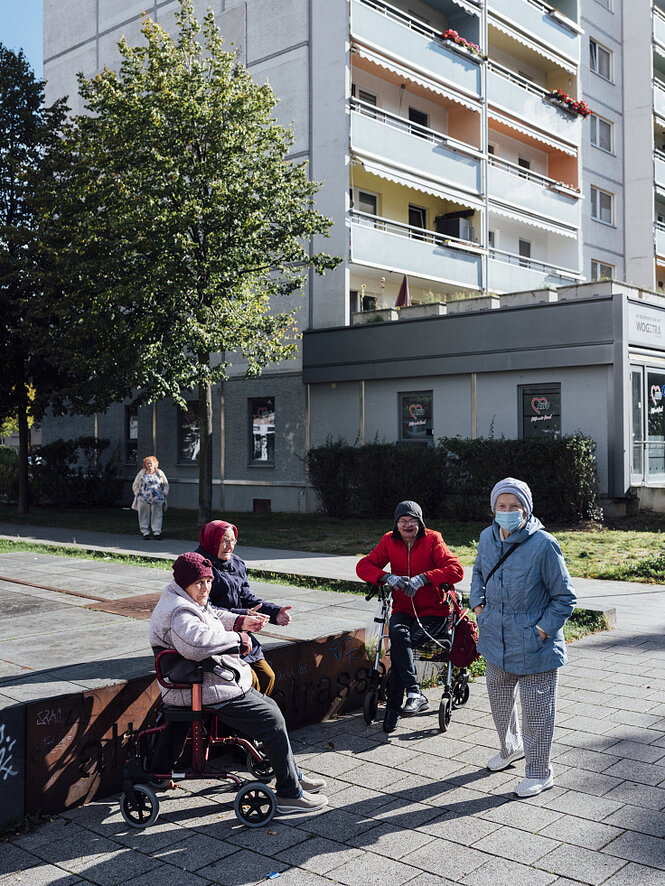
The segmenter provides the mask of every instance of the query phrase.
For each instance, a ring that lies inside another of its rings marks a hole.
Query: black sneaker
[[[424,695],[420,694],[421,695],[408,697],[402,708],[402,714],[406,716],[410,716],[429,710],[430,707],[428,699]]]
[[[390,708],[386,708],[383,723],[383,731],[387,733],[391,733],[395,731],[399,720],[399,712]]]

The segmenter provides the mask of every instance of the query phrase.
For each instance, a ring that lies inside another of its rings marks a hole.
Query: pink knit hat
[[[183,590],[193,583],[204,578],[214,578],[211,562],[198,553],[189,552],[179,556],[173,565],[173,572],[175,581]]]

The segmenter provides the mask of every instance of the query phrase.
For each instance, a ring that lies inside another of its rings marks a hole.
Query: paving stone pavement
[[[482,678],[473,684],[468,705],[455,711],[447,734],[438,732],[436,709],[440,690],[429,690],[433,711],[400,722],[397,731],[387,738],[378,723],[368,727],[357,713],[293,732],[292,738],[300,768],[326,776],[330,807],[318,815],[275,818],[268,828],[248,829],[237,822],[233,812],[233,794],[213,781],[201,781],[164,793],[159,817],[151,829],[136,832],[124,825],[115,796],[63,814],[0,846],[0,885],[51,886],[82,884],[141,886],[249,886],[277,873],[283,886],[327,886],[331,883],[368,886],[444,886],[455,883],[464,886],[566,886],[580,883],[613,886],[664,886],[665,875],[665,587],[577,581],[585,600],[617,608],[617,628],[571,644],[568,664],[562,671],[553,757],[555,788],[529,800],[516,800],[511,792],[523,774],[524,761],[496,774],[487,771],[484,764],[497,747]]]

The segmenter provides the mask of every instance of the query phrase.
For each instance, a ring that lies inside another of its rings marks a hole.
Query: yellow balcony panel
[[[480,97],[481,80],[479,60],[470,54],[456,49],[436,37],[436,33],[408,15],[379,0],[351,0],[351,35],[354,40],[369,48],[408,66],[432,79],[439,80],[472,97]]]

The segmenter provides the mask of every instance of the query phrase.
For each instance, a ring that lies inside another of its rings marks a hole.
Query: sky
[[[0,42],[10,49],[17,52],[22,48],[38,79],[43,76],[43,0],[0,0]]]

